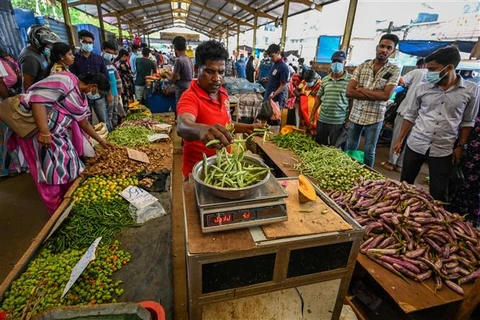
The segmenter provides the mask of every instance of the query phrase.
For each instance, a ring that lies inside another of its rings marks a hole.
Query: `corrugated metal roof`
[[[255,12],[258,16],[257,25],[261,26],[270,22],[281,23],[284,9],[284,1],[272,0],[100,0],[104,21],[116,25],[119,19],[123,29],[139,33],[148,34],[176,26],[182,26],[213,37],[223,34],[228,27],[230,36],[236,34],[238,25],[241,32],[253,29]],[[290,0],[289,11],[289,17],[311,10],[320,10],[323,6],[340,0]],[[69,5],[94,16],[98,16],[96,0],[68,0]]]

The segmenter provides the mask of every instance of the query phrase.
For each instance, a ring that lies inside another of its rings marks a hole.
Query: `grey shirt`
[[[25,47],[21,52],[18,59],[21,67],[22,74],[26,74],[35,77],[34,83],[35,83],[47,77],[48,76],[48,72],[47,68],[49,63],[45,55],[41,53],[36,52],[29,47]]]
[[[459,132],[460,127],[474,127],[474,120],[479,111],[480,93],[479,87],[475,83],[464,80],[461,76],[455,86],[445,91],[438,86],[428,83],[421,84],[416,88],[415,97],[412,103],[408,108],[403,119],[415,124],[412,129],[407,142],[408,147],[417,153],[424,154],[430,149],[429,157],[444,157],[453,153],[453,148]]]
[[[174,66],[173,72],[179,74],[179,77],[175,83],[176,86],[180,89],[188,89],[193,78],[194,68],[192,61],[186,56],[181,56],[176,59]]]

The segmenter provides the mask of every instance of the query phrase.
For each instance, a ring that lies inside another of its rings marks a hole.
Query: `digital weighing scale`
[[[283,199],[288,197],[288,194],[276,178],[270,175],[270,179],[262,186],[257,189],[251,196],[236,200],[222,199],[214,196],[205,189],[195,183],[195,190],[198,208],[200,213],[201,229],[203,233],[244,228],[277,222],[284,221],[288,219],[287,215],[286,204]]]

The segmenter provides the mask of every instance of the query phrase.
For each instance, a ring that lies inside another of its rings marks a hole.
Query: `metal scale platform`
[[[200,215],[201,225],[201,229],[203,233],[244,228],[277,222],[284,221],[288,219],[287,215],[286,204],[283,199],[288,197],[288,194],[277,179],[271,174],[270,179],[252,195],[242,199],[235,200],[221,199],[214,196],[195,184],[195,190],[197,203]]]

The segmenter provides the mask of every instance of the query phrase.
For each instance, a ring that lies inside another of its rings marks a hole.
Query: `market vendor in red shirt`
[[[203,152],[209,157],[215,155],[216,150],[231,144],[233,137],[225,127],[231,121],[229,99],[227,91],[222,86],[228,56],[228,52],[221,42],[210,40],[199,45],[195,52],[195,67],[198,72],[198,79],[193,79],[190,88],[183,93],[177,105],[178,122],[177,131],[178,135],[184,139],[182,172],[185,178],[189,176],[195,164],[203,158]],[[262,123],[250,124],[234,123],[236,133],[252,133],[254,128],[262,128]],[[210,141],[218,138],[221,142],[208,147],[204,146]]]

